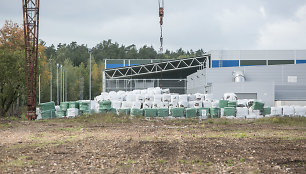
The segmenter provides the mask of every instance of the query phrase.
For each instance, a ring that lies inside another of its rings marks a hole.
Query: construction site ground
[[[0,173],[306,173],[306,118],[268,118],[256,120],[241,120],[211,119],[203,121],[196,119],[153,119],[122,117],[110,115],[93,115],[91,116],[83,116],[72,119],[63,119],[32,121],[5,119],[0,120]]]

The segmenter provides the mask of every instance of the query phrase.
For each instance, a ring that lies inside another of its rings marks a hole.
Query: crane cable
[[[159,4],[159,9],[160,25],[161,32],[160,39],[160,53],[163,53],[163,25],[164,9],[164,0],[158,0]]]

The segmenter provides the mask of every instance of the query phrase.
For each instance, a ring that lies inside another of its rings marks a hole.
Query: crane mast
[[[39,4],[40,0],[22,0],[23,6],[23,11],[24,33],[25,49],[26,83],[26,95],[27,113],[26,115],[28,120],[32,120],[36,119],[36,99],[37,77],[37,65],[38,49],[39,17]]]
[[[160,25],[161,34],[160,37],[160,53],[163,53],[163,25],[164,9],[164,0],[158,0],[159,5],[159,9]]]

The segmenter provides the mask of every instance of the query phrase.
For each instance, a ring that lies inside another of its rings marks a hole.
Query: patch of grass
[[[239,133],[231,135],[236,138],[246,138],[247,136],[247,134],[245,133]]]
[[[204,165],[202,161],[200,159],[196,159],[192,161],[192,164],[196,164],[201,166]]]
[[[207,166],[212,166],[214,164],[212,162],[208,162],[204,164]]]
[[[255,123],[260,124],[275,124],[282,125],[293,126],[297,126],[306,127],[306,117],[270,117],[268,118],[264,118],[255,120]]]
[[[239,161],[243,163],[244,161],[245,163],[245,159],[244,158],[240,158],[240,160]]]
[[[232,160],[228,160],[224,163],[228,166],[233,166],[234,165],[234,161]]]
[[[159,162],[157,163],[163,164],[167,163],[167,161],[162,159],[157,161]]]
[[[58,128],[58,130],[63,131],[76,132],[82,131],[80,130],[84,127],[80,126],[82,127],[70,127]]]
[[[187,164],[188,162],[189,161],[185,160],[182,159],[177,161],[182,164]]]
[[[16,167],[24,167],[26,166],[35,164],[35,162],[34,162],[32,157],[26,156],[21,156],[15,160],[10,161],[9,163],[5,164],[5,166]]]

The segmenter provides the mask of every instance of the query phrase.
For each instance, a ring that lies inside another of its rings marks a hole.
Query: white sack
[[[145,101],[147,102],[143,103],[143,109],[148,109],[152,108],[153,104],[153,103],[149,101]]]
[[[248,114],[249,111],[247,107],[237,107],[236,110],[236,117],[239,118],[245,118]]]
[[[136,102],[138,101],[134,102],[133,103],[131,108],[134,109],[141,109],[142,105],[142,103],[140,102]]]
[[[301,106],[295,106],[294,108],[295,112],[295,116],[306,116],[306,108]]]
[[[290,106],[283,106],[283,115],[286,116],[294,116],[294,107]]]
[[[162,99],[163,102],[170,102],[171,100],[171,95],[169,94],[163,94]]]
[[[111,106],[112,104],[112,108],[119,109],[121,108],[122,102],[120,101],[112,101]]]
[[[187,108],[189,103],[186,101],[180,101],[179,103],[179,107],[183,108]]]
[[[188,102],[188,95],[179,95],[179,102]]]
[[[203,101],[203,107],[206,108],[211,108],[212,106],[212,102],[210,101]]]
[[[179,100],[179,95],[175,94],[171,95],[171,102],[176,102],[176,104]]]
[[[271,107],[271,116],[282,116],[282,107]]]

